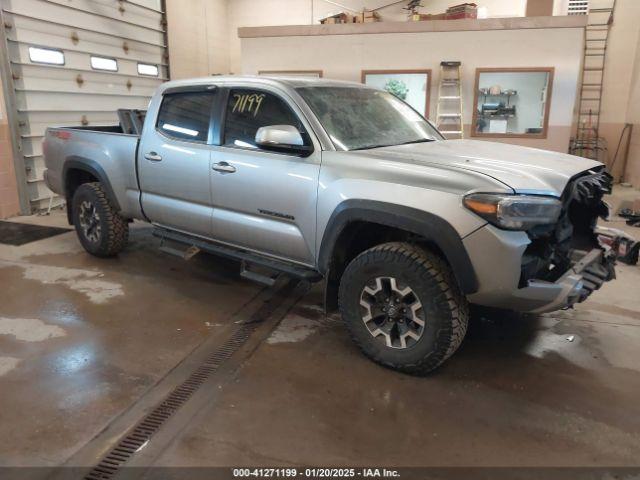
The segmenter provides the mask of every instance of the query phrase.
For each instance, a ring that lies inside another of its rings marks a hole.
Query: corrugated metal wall
[[[44,166],[41,146],[45,129],[49,126],[94,125],[117,124],[116,108],[146,109],[151,96],[158,85],[169,78],[166,42],[166,23],[162,0],[0,0],[7,54],[13,81],[13,118],[26,174],[27,192],[32,211],[48,208],[52,195],[42,180]],[[64,53],[64,66],[33,62],[30,56],[30,47],[55,49]],[[117,61],[117,71],[95,70],[90,62],[93,55]],[[139,63],[159,66],[159,77],[138,74]],[[61,204],[63,199],[54,197],[53,206]]]

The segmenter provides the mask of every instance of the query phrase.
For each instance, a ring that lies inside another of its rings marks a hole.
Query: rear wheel
[[[468,322],[468,305],[458,286],[448,265],[438,256],[416,245],[398,242],[380,245],[362,253],[349,264],[342,277],[340,287],[340,310],[354,340],[366,355],[382,365],[413,374],[423,374],[435,369],[454,353],[460,345],[466,333]]]
[[[116,255],[124,249],[128,240],[128,223],[115,209],[110,203],[104,190],[98,182],[82,184],[75,192],[72,204],[72,212],[75,229],[83,247],[88,253],[100,257],[111,257]]]

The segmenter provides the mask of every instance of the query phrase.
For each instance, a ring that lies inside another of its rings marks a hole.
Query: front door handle
[[[213,170],[224,173],[235,173],[237,168],[233,166],[228,163],[223,161],[224,162],[220,162],[213,165]]]
[[[144,158],[150,161],[157,162],[162,161],[162,156],[158,155],[157,153],[152,151],[144,155]]]

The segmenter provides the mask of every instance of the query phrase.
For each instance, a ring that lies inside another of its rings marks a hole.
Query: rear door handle
[[[150,152],[146,154],[145,153],[144,158],[150,161],[157,162],[162,161],[162,156],[159,155],[155,152]]]
[[[213,170],[224,173],[235,173],[237,168],[233,166],[228,163],[223,161],[224,162],[220,162],[213,165]]]

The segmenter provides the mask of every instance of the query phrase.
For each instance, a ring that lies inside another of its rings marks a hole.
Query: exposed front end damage
[[[568,183],[561,197],[562,207],[559,220],[550,225],[540,225],[525,231],[510,231],[488,224],[464,238],[463,242],[479,279],[479,290],[467,297],[470,303],[496,308],[508,309],[521,312],[542,313],[568,308],[586,299],[606,282],[615,278],[615,264],[617,253],[612,246],[617,244],[616,238],[608,238],[607,242],[601,242],[602,232],[596,226],[598,219],[607,217],[609,209],[602,197],[611,191],[612,179],[603,168],[579,174]]]
[[[615,278],[615,269],[616,253],[608,246],[599,241],[596,226],[599,218],[607,218],[610,209],[603,199],[604,195],[611,193],[612,177],[603,169],[587,171],[572,179],[567,186],[562,196],[563,209],[559,220],[555,225],[535,227],[526,233],[531,242],[523,253],[519,289],[526,289],[533,283],[544,282],[562,286],[564,293],[555,300],[553,305],[544,306],[544,311],[566,308],[583,301],[606,282]]]

